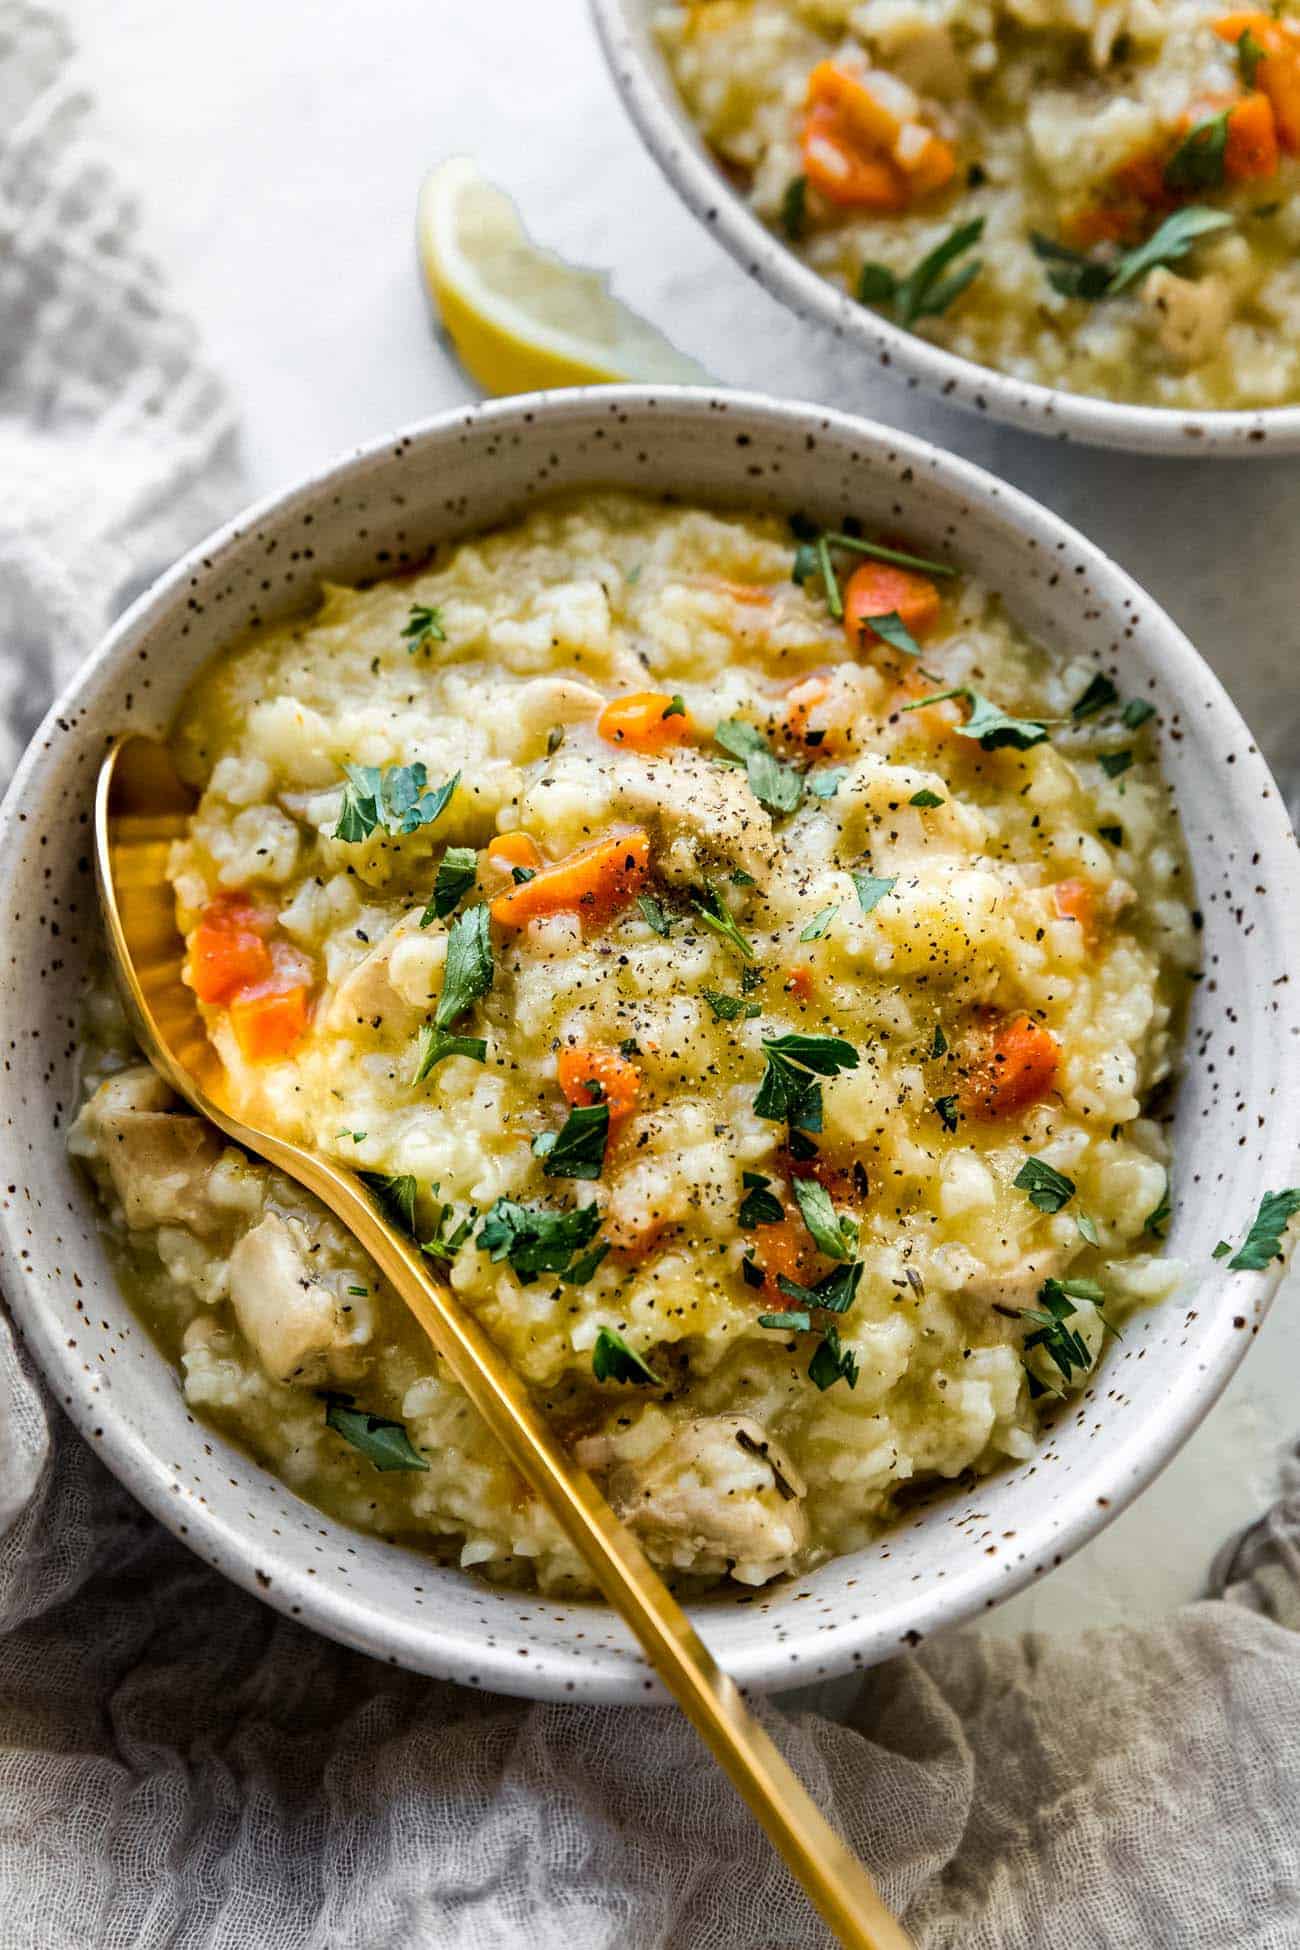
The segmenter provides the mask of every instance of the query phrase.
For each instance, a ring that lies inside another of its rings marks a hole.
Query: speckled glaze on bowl
[[[648,25],[658,0],[589,0],[598,35],[619,92],[650,153],[693,214],[715,234],[748,275],[804,321],[821,326],[910,389],[922,389],[961,408],[1059,440],[1150,454],[1244,456],[1300,452],[1300,405],[1254,410],[1196,412],[1112,402],[1015,378],[945,350],[891,322],[826,281],[757,218],[715,160],[682,103]]]
[[[1183,636],[1123,572],[1047,511],[968,464],[875,425],[759,396],[607,387],[511,400],[443,417],[368,448],[251,510],[170,571],[121,620],[37,733],[6,800],[0,899],[8,934],[0,977],[0,1274],[23,1336],[57,1398],[130,1490],[207,1561],[284,1611],[373,1655],[473,1685],[542,1697],[635,1700],[660,1696],[622,1624],[601,1607],[500,1590],[332,1522],[189,1413],[174,1374],[122,1299],[104,1255],[89,1189],[64,1152],[73,1103],[80,990],[100,933],[87,841],[93,778],[109,737],[126,727],[161,731],[198,666],[244,629],[308,607],[322,579],[353,582],[417,563],[436,541],[508,519],[555,490],[612,485],[889,526],[978,569],[1035,636],[1088,657],[1159,708],[1162,756],[1182,814],[1203,909],[1206,977],[1193,991],[1189,1068],[1176,1102],[1173,1250],[1194,1269],[1186,1294],[1136,1317],[1107,1355],[1094,1386],[1058,1414],[1033,1460],[925,1501],[873,1546],[771,1590],[720,1596],[696,1609],[708,1641],[743,1685],[774,1690],[880,1659],[1007,1596],[1092,1536],[1153,1477],[1216,1399],[1264,1314],[1278,1272],[1230,1275],[1209,1257],[1219,1235],[1243,1232],[1263,1190],[1294,1183],[1300,1137],[1300,916],[1300,864],[1280,797],[1241,719]]]

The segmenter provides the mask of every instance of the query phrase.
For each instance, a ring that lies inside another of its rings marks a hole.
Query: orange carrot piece
[[[907,631],[920,643],[933,629],[941,613],[941,598],[935,583],[921,573],[884,563],[868,561],[860,565],[849,578],[843,597],[845,634],[851,646],[859,649],[882,640],[870,625],[870,618],[896,612]]]
[[[223,1005],[240,989],[268,979],[272,968],[271,956],[262,934],[271,922],[242,894],[220,895],[206,906],[189,943],[189,964],[191,984],[200,1002]]]
[[[1224,163],[1225,175],[1229,181],[1245,181],[1266,178],[1275,174],[1279,163],[1279,153],[1275,112],[1269,96],[1258,90],[1247,95],[1230,110],[1228,121]]]
[[[811,998],[814,984],[814,977],[811,965],[807,963],[800,963],[791,967],[783,986],[784,991],[800,1002],[806,1002]]]
[[[593,842],[555,863],[539,867],[533,879],[510,888],[491,902],[491,918],[506,928],[519,928],[536,918],[570,910],[596,926],[608,920],[631,900],[643,886],[648,874],[650,843],[645,829],[636,829]]]
[[[812,188],[838,207],[858,207],[889,213],[905,209],[911,196],[905,175],[885,154],[865,151],[837,109],[828,102],[817,102],[809,109],[802,132],[801,151],[804,172]]]
[[[304,984],[285,989],[252,992],[235,996],[229,1007],[230,1021],[243,1055],[250,1061],[261,1062],[287,1056],[307,1027],[308,989]]]
[[[956,174],[957,158],[951,144],[927,129],[924,142],[915,148],[896,146],[893,152],[895,160],[903,170],[913,199],[928,196],[945,187]]]
[[[680,743],[689,736],[692,727],[688,716],[682,709],[673,710],[674,698],[670,694],[654,692],[632,693],[612,700],[601,712],[597,725],[598,733],[608,741],[635,751],[654,753]]]
[[[1054,904],[1058,918],[1076,921],[1082,929],[1085,940],[1090,940],[1094,932],[1096,917],[1096,899],[1093,884],[1081,878],[1070,878],[1054,884],[1052,891]]]
[[[1026,1014],[1006,1019],[996,1032],[987,1056],[975,1066],[962,1091],[963,1107],[970,1116],[983,1120],[998,1120],[1038,1102],[1051,1089],[1061,1057],[1058,1043],[1046,1028]]]
[[[488,860],[495,867],[508,871],[516,866],[535,870],[542,865],[542,854],[532,838],[520,830],[496,835],[489,843],[487,849]]]
[[[762,1296],[780,1310],[787,1310],[799,1304],[777,1286],[778,1275],[801,1284],[810,1284],[822,1262],[801,1218],[786,1217],[779,1222],[756,1227],[754,1234],[754,1258],[765,1274]]]
[[[809,75],[806,98],[807,108],[833,112],[845,132],[861,151],[887,150],[897,141],[903,126],[902,117],[874,94],[863,76],[827,58],[815,65]]]
[[[1300,36],[1290,24],[1263,12],[1236,12],[1216,22],[1214,32],[1224,41],[1236,46],[1247,31],[1265,54],[1254,70],[1254,87],[1268,98],[1274,112],[1276,137],[1282,148],[1292,154],[1300,153]]]
[[[557,1075],[561,1090],[571,1105],[580,1106],[603,1101],[608,1105],[611,1123],[624,1118],[634,1110],[641,1082],[641,1071],[633,1061],[610,1049],[580,1048],[562,1049],[557,1059]]]

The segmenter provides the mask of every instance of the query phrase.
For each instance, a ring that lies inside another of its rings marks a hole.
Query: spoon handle
[[[516,1467],[544,1499],[608,1600],[636,1634],[656,1672],[712,1752],[840,1944],[855,1950],[908,1950],[910,1940],[885,1907],[864,1867],[841,1840],[716,1661],[625,1525],[616,1517],[588,1474],[570,1460],[515,1373],[477,1322],[429,1272],[415,1251],[394,1235],[350,1174],[316,1158],[323,1182],[310,1185],[350,1227],[404,1300]]]

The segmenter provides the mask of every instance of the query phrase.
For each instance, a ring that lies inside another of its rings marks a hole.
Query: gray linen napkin
[[[153,1524],[63,1422],[0,1317],[0,1945],[11,1950],[348,1950],[368,1946],[554,1950],[760,1950],[827,1940],[712,1764],[674,1711],[528,1706],[414,1678],[315,1638],[226,1584]],[[1292,1464],[1281,1502],[1217,1567],[1213,1597],[1151,1627],[1004,1642],[952,1634],[837,1691],[834,1715],[763,1708],[775,1739],[874,1870],[925,1950],[1204,1945],[1263,1950],[1300,1942],[1300,1466]],[[5,776],[51,691],[142,581],[240,499],[223,396],[135,243],[130,206],[89,145],[65,39],[54,17],[24,0],[0,0],[0,635],[0,771]]]

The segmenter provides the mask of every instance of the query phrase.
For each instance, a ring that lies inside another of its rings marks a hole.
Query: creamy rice
[[[362,590],[330,589],[311,620],[259,633],[205,672],[179,715],[173,749],[202,798],[171,868],[193,982],[246,1114],[367,1173],[440,1264],[660,1563],[690,1580],[759,1582],[861,1544],[889,1520],[900,1490],[1032,1454],[1040,1402],[1085,1384],[1111,1325],[1173,1282],[1158,1240],[1166,1174],[1160,1127],[1143,1109],[1170,1071],[1194,942],[1187,865],[1140,696],[1027,640],[976,576],[893,570],[855,549],[795,540],[787,523],[608,495],[561,504],[446,552],[418,574]],[[84,1104],[72,1142],[97,1178],[127,1289],[179,1364],[186,1398],[305,1495],[354,1524],[409,1541],[454,1540],[464,1564],[549,1589],[584,1589],[583,1569],[358,1246],[309,1197],[181,1112],[131,1051],[115,1002],[92,1003]]]
[[[1196,409],[1275,406],[1300,397],[1300,20],[1231,10],[1210,0],[686,0],[655,8],[656,31],[689,112],[755,208],[823,276],[950,351],[1019,378],[1115,400]],[[912,318],[905,293],[891,289],[962,225],[983,226],[931,287],[942,309]],[[1132,253],[1194,208],[1222,225],[1144,269]],[[940,285],[978,261],[978,274],[949,298]],[[1102,289],[1122,265],[1126,276],[1113,296]]]

